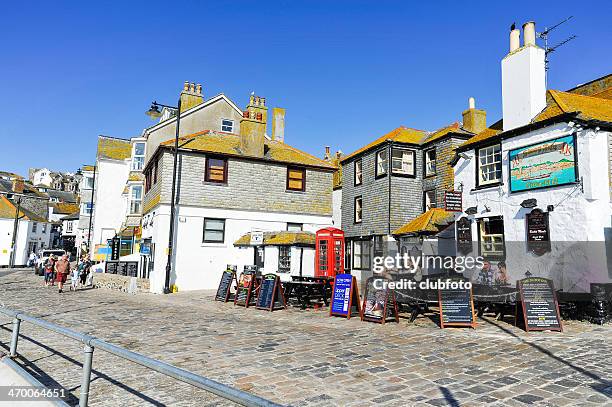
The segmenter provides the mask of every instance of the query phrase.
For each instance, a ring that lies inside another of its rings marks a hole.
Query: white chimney
[[[524,25],[525,46],[519,49],[517,45],[519,37],[518,30],[512,30],[510,34],[510,53],[503,58],[501,63],[502,75],[503,130],[505,131],[529,124],[532,119],[546,107],[545,69],[545,51],[535,44],[535,25],[532,21]]]

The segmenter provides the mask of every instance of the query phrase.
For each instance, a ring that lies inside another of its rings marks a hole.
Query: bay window
[[[130,214],[140,214],[142,209],[142,186],[138,185],[131,186],[130,201]]]

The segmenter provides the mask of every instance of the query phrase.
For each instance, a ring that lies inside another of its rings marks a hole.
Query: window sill
[[[226,182],[219,182],[207,181],[203,181],[203,185],[217,186],[222,187],[227,187],[228,185],[228,183]]]
[[[422,178],[426,179],[435,177],[437,174],[438,173],[434,173],[432,174],[428,174],[424,175],[424,177]]]
[[[383,173],[385,174],[377,174],[375,175],[375,179],[378,179],[383,178],[387,176],[387,173]]]
[[[476,187],[470,190],[470,192],[478,191],[487,189],[491,189],[496,188],[500,186],[503,186],[504,184],[503,182],[499,182],[497,183],[489,184],[476,186]]]
[[[224,242],[203,242],[202,244],[201,242],[201,247],[215,247],[222,248],[227,247],[226,243]]]
[[[301,190],[296,190],[286,189],[285,192],[290,193],[304,194],[307,191]]]
[[[392,176],[396,177],[411,178],[416,178],[416,175],[412,174],[410,174],[400,173],[392,172]]]

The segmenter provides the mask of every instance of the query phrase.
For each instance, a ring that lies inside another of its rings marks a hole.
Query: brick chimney
[[[14,193],[18,193],[20,194],[24,192],[24,180],[20,178],[14,178],[12,182],[12,189]]]
[[[468,131],[476,134],[482,132],[486,127],[486,111],[475,108],[475,101],[473,97],[469,97],[469,108],[462,113],[463,119],[463,128]]]
[[[520,30],[513,28],[510,33],[510,52],[501,60],[502,82],[503,131],[506,131],[529,124],[534,117],[546,107],[545,60],[545,51],[535,44],[535,23],[529,22],[523,25],[524,39],[524,45],[519,48],[520,36]]]
[[[325,151],[324,158],[322,158],[326,161],[330,161],[331,159],[331,157],[330,146],[325,146]]]
[[[267,109],[264,98],[251,94],[249,104],[243,114],[240,125],[240,148],[243,154],[255,157],[263,157],[264,153],[264,145],[266,129],[267,115]]]
[[[181,112],[203,103],[202,86],[201,84],[190,83],[187,81],[185,81],[183,89],[180,94],[181,106]]]
[[[272,140],[280,142],[284,142],[285,113],[285,109],[276,107],[277,108],[273,108],[272,125]]]

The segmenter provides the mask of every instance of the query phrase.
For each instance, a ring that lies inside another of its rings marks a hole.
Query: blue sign
[[[332,296],[331,314],[338,315],[348,316],[350,311],[351,303],[351,297],[353,276],[349,274],[339,274],[335,276],[334,288]],[[356,300],[359,301],[358,297]]]
[[[145,255],[151,255],[151,243],[141,243],[140,248],[140,254]]]

